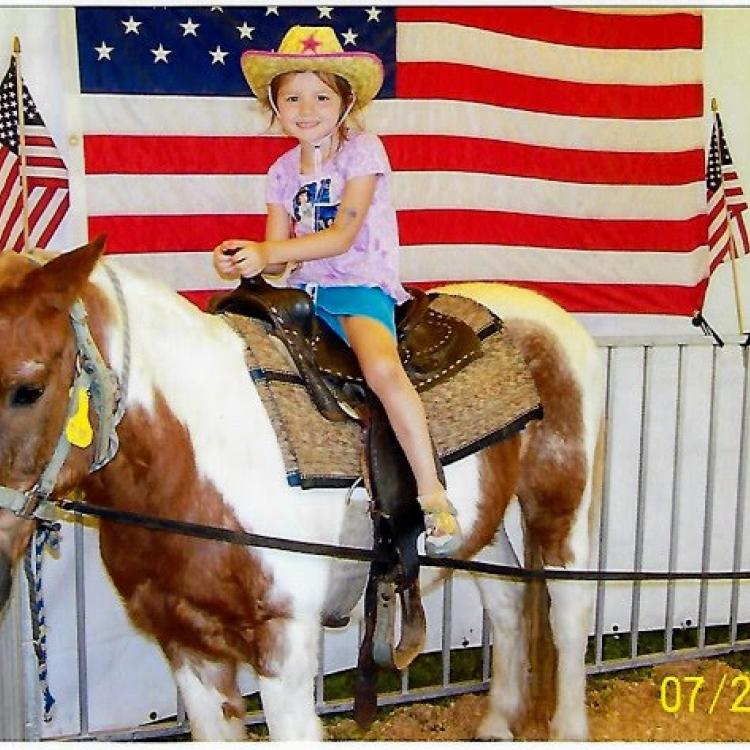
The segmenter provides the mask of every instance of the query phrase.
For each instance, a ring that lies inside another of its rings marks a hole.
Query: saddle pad
[[[499,320],[491,311],[473,300],[451,295],[437,295],[430,303],[431,308],[464,321],[476,331],[482,341],[482,354],[449,379],[421,393],[435,447],[444,466],[518,432],[531,420],[542,418],[542,409],[534,383],[524,361]],[[245,341],[247,366],[279,438],[289,484],[306,488],[332,488],[349,487],[360,477],[361,431],[357,422],[331,423],[322,416],[311,401],[295,367],[282,342],[271,335],[269,324],[231,313],[222,315]]]

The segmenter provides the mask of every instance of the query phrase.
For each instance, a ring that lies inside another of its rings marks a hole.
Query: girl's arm
[[[281,241],[289,238],[291,234],[291,218],[284,207],[279,204],[269,204],[267,206],[267,213],[265,237],[265,242],[274,241]],[[286,267],[286,263],[270,264],[265,267],[264,271],[271,274],[283,273]]]
[[[243,240],[226,240],[214,249],[214,255],[235,251],[231,259],[236,270],[244,276],[253,276],[269,265],[283,264],[289,261],[301,262],[343,254],[350,248],[360,229],[371,204],[377,182],[377,175],[366,175],[352,178],[346,183],[335,221],[329,228],[300,237],[270,238],[260,243]]]

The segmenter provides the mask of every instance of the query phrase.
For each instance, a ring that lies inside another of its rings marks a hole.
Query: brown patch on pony
[[[20,558],[29,542],[35,527],[35,522],[18,517],[9,511],[0,511],[0,553],[4,553],[11,565],[15,565]]]
[[[552,335],[541,327],[527,322],[509,321],[508,330],[529,366],[544,409],[544,419],[528,425],[524,439],[524,447],[518,493],[529,535],[540,545],[544,564],[562,566],[570,562],[572,557],[567,538],[585,488],[588,468],[585,452],[581,392],[573,374],[567,366],[563,353]]]
[[[516,435],[508,439],[495,444],[486,449],[479,454],[479,476],[480,496],[477,508],[477,518],[465,539],[461,554],[463,558],[471,558],[491,542],[506,513],[508,504],[515,491],[519,475],[520,435]]]
[[[550,723],[557,703],[557,688],[558,662],[549,613],[551,603],[546,581],[542,579],[533,579],[526,582],[523,605],[523,617],[528,640],[528,662],[529,668],[528,697],[525,716],[518,718],[518,725],[513,727],[516,737],[520,734],[531,739],[548,739]],[[524,537],[524,566],[531,570],[539,570],[543,569],[541,549],[525,530]]]
[[[289,603],[270,600],[271,576],[247,547],[103,521],[100,528],[101,555],[135,625],[154,635],[167,653],[178,646],[204,655],[213,662],[248,662],[262,675],[272,674],[275,651],[280,645],[280,622],[289,615]],[[188,432],[170,411],[163,397],[158,393],[153,414],[131,406],[119,428],[121,448],[113,462],[83,485],[89,500],[118,509],[235,530],[243,529],[214,486],[199,476]]]

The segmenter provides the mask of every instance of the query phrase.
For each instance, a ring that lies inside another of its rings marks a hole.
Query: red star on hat
[[[317,48],[322,43],[315,39],[314,33],[310,35],[310,36],[302,40],[303,50],[301,51],[305,52],[309,50],[316,54]]]

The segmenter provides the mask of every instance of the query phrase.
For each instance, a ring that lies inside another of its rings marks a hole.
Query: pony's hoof
[[[508,723],[504,718],[497,716],[491,716],[487,715],[481,722],[475,734],[475,739],[482,741],[514,741],[514,736],[509,727]]]
[[[588,740],[588,725],[585,717],[581,720],[571,720],[571,717],[566,717],[566,720],[558,720],[556,716],[550,723],[550,741],[584,742]]]

